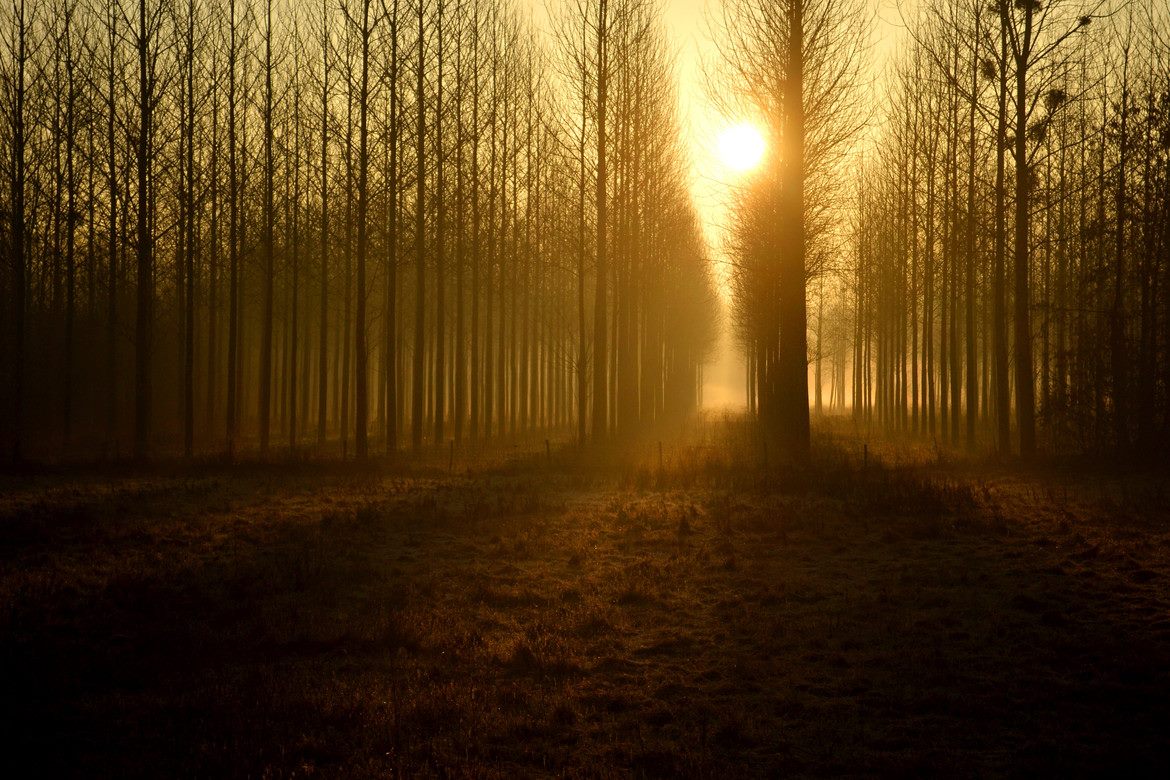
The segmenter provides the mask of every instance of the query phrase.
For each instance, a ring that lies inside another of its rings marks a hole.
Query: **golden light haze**
[[[724,116],[711,98],[709,78],[719,67],[717,39],[721,22],[722,0],[661,0],[662,15],[675,48],[680,121],[691,154],[690,181],[692,195],[710,251],[710,257],[721,309],[725,310],[731,299],[729,260],[723,247],[733,189],[742,179],[742,170],[728,163],[721,151],[722,140],[728,129],[750,122],[749,118]],[[707,408],[740,407],[746,404],[743,356],[733,340],[728,318],[723,316],[718,344],[704,373],[703,403]],[[897,52],[903,33],[902,16],[913,11],[917,0],[874,0],[870,53],[873,93],[881,94],[881,75],[889,59]],[[547,30],[550,10],[555,10],[563,0],[529,0],[535,20]]]

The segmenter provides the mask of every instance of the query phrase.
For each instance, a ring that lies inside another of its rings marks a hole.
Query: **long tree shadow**
[[[649,776],[803,773],[952,774],[1154,771],[1168,760],[1160,729],[1170,708],[1170,631],[1166,631],[1161,563],[1132,568],[1056,533],[1043,538],[950,482],[894,472],[857,476],[848,491],[846,472],[747,490],[675,485],[615,487],[623,471],[600,466],[581,489],[575,456],[553,451],[467,477],[382,476],[317,483],[303,476],[252,500],[276,514],[266,525],[233,525],[230,510],[179,544],[154,544],[156,559],[130,558],[123,570],[27,593],[10,611],[0,648],[5,677],[6,762],[22,774],[138,776],[437,773],[477,774],[622,771]],[[199,520],[201,502],[171,491],[181,517]],[[143,503],[142,523],[167,505],[164,492]],[[125,537],[93,534],[87,544],[121,549]],[[49,556],[52,539],[22,552]]]

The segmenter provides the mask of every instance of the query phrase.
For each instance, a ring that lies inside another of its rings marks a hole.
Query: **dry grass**
[[[1170,538],[1162,475],[1019,468],[955,458],[906,457],[895,464],[879,450],[862,466],[854,443],[824,434],[810,465],[766,463],[748,428],[728,418],[666,438],[659,461],[657,439],[584,458],[571,449],[524,448],[457,462],[449,475],[444,452],[419,469],[386,463],[360,471],[337,464],[65,470],[0,478],[0,636],[6,776],[536,776],[773,776],[777,774],[947,774],[1157,772],[1168,764],[1163,725],[1170,714]]]

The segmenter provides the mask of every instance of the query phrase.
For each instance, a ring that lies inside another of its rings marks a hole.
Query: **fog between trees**
[[[292,2],[260,0],[18,1],[3,8],[4,267],[0,279],[4,441],[11,456],[213,453],[334,446],[361,457],[376,452],[561,429],[598,439],[647,427],[694,409],[716,319],[705,249],[686,185],[686,152],[680,146],[670,51],[653,5],[633,0],[565,7],[555,36],[540,34],[516,4],[491,0]]]

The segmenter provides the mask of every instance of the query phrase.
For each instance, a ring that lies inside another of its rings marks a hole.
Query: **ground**
[[[812,775],[1163,774],[1170,764],[1170,513],[1161,469],[1050,462],[1030,467],[886,445],[824,435],[809,466],[767,463],[731,421],[679,443],[649,441],[608,456],[543,443],[470,456],[433,453],[423,464],[311,462],[44,468],[0,476],[0,706],[3,776],[471,776],[739,776]]]

